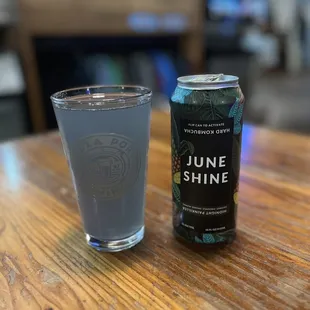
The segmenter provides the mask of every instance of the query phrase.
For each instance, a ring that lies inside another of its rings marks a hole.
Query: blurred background
[[[176,78],[181,75],[201,73],[225,73],[239,76],[241,86],[247,99],[246,121],[264,126],[305,133],[310,133],[310,0],[112,0],[0,0],[0,141],[53,129],[57,127],[49,96],[56,91],[66,88],[90,84],[141,84],[154,89],[154,108],[169,110],[169,97],[176,85]]]

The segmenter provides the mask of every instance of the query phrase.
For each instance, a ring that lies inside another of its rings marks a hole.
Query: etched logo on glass
[[[79,162],[81,175],[78,180],[82,180],[82,188],[87,190],[97,198],[110,199],[119,198],[134,185],[138,177],[141,163],[139,151],[135,146],[131,140],[124,136],[113,134],[100,134],[86,137],[80,140],[78,144],[78,150],[82,155]]]

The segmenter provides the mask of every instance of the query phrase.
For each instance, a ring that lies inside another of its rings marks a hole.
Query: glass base
[[[99,251],[108,252],[117,252],[125,250],[130,248],[134,246],[140,242],[143,239],[144,235],[144,225],[141,229],[131,236],[128,237],[123,239],[110,241],[104,240],[100,240],[93,237],[88,234],[86,234],[86,238],[88,245],[89,245]]]

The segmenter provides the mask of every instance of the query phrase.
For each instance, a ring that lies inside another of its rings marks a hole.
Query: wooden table
[[[153,116],[153,123],[149,162],[149,178],[147,191],[146,234],[144,241],[133,249],[117,254],[98,253],[86,245],[71,181],[58,134],[54,133],[3,144],[0,149],[0,309],[182,309],[310,309],[310,138],[246,126],[244,130],[240,196],[238,237],[235,243],[225,248],[195,252],[175,240],[171,232],[169,121],[166,114],[155,112]]]

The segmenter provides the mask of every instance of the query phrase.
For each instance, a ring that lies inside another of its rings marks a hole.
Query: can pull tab
[[[208,75],[206,79],[206,82],[214,82],[223,80],[224,74],[216,74],[214,75]]]

